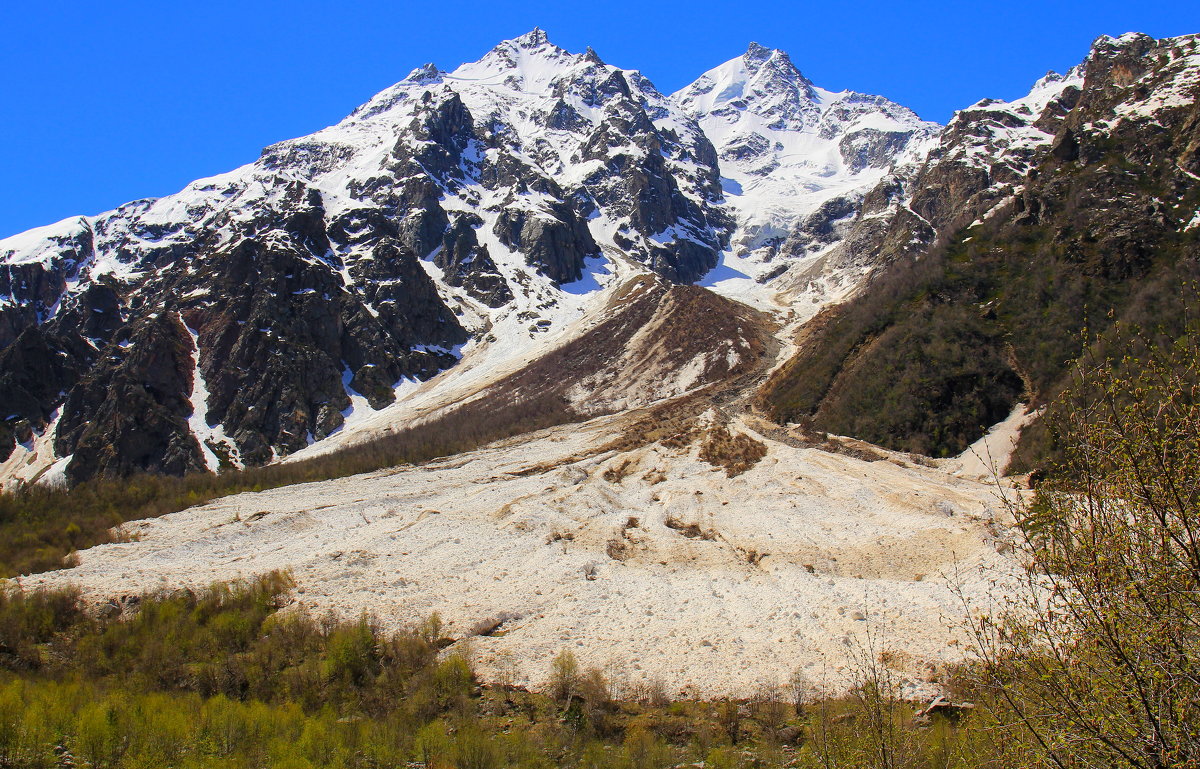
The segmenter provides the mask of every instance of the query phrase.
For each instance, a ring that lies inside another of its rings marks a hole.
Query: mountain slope
[[[1117,319],[1172,333],[1181,321],[1179,288],[1196,279],[1200,247],[1193,221],[1200,204],[1200,121],[1196,100],[1200,86],[1200,40],[1192,36],[1157,41],[1141,34],[1099,39],[1085,63],[1066,77],[1048,76],[1026,98],[1009,104],[986,101],[956,115],[912,184],[886,209],[865,208],[860,220],[877,217],[839,246],[887,263],[852,302],[829,310],[804,332],[803,349],[765,387],[760,403],[779,420],[811,419],[817,427],[896,448],[943,456],[958,453],[1023,400],[1044,404],[1056,395],[1083,349],[1082,332],[1102,333]]]

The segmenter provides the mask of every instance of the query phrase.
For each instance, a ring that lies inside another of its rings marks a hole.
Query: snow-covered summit
[[[515,90],[542,91],[567,68],[581,59],[583,55],[572,54],[550,42],[545,32],[536,26],[532,31],[513,39],[501,42],[477,61],[462,65],[452,72],[454,79],[492,85],[501,84]]]
[[[891,165],[906,155],[920,154],[924,141],[938,132],[939,125],[922,120],[910,110],[884,98],[848,91],[834,92],[818,87],[802,74],[786,53],[752,43],[746,53],[709,71],[670,98],[686,114],[695,118],[718,152],[725,192],[739,224],[734,243],[736,253],[771,259],[784,239],[815,213],[834,200],[844,198],[850,205],[832,208],[850,214],[863,194],[880,181]]]
[[[820,95],[813,85],[795,66],[785,52],[767,48],[752,42],[746,53],[709,71],[674,96],[677,103],[690,114],[719,117],[730,123],[737,123],[750,109],[756,117],[772,119],[771,128],[801,130],[820,117]]]

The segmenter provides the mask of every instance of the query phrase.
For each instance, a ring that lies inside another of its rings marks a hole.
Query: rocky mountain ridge
[[[918,171],[897,186],[906,193],[889,201],[884,187],[872,192],[852,232],[839,245],[835,258],[881,264],[851,302],[828,309],[805,330],[800,353],[776,373],[760,402],[779,421],[809,420],[820,429],[856,436],[892,448],[942,456],[956,454],[1020,403],[1051,405],[1088,349],[1103,359],[1107,337],[1117,323],[1172,337],[1184,331],[1188,289],[1200,272],[1200,241],[1195,223],[1200,204],[1200,107],[1200,37],[1190,36],[1162,40],[1131,34],[1097,41],[1086,61],[1065,76],[1051,75],[1039,82],[1028,97],[1009,103],[986,100],[956,114]],[[1049,447],[1044,427],[1024,432],[1018,462],[1030,468]]]

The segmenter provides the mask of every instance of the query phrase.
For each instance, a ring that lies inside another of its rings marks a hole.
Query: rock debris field
[[[915,695],[931,689],[941,663],[961,659],[966,649],[964,598],[978,609],[1018,589],[1020,572],[997,488],[892,456],[874,461],[771,441],[737,421],[730,428],[760,439],[769,451],[751,470],[735,477],[699,459],[697,445],[603,450],[620,431],[623,417],[607,417],[545,431],[425,465],[235,496],[167,516],[126,525],[131,541],[87,549],[75,569],[22,578],[24,586],[78,584],[95,601],[142,591],[191,587],[287,568],[296,577],[296,606],[352,618],[366,611],[391,628],[417,623],[437,611],[451,637],[474,658],[483,678],[505,678],[534,688],[546,685],[553,656],[569,648],[583,665],[604,669],[618,689],[658,683],[675,696],[748,696],[762,684],[784,684],[795,669],[831,693],[853,684],[856,657],[882,651]]]

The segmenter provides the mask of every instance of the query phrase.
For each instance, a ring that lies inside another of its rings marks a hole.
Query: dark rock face
[[[310,436],[320,440],[343,423],[342,411],[351,405],[342,380],[379,408],[393,399],[392,386],[403,376],[430,376],[440,368],[435,354],[409,352],[408,344],[436,325],[441,333],[430,344],[460,340],[465,336],[455,323],[437,323],[451,320],[443,308],[422,305],[433,289],[414,257],[392,242],[374,246],[371,260],[348,265],[348,272],[380,270],[387,266],[390,282],[381,286],[369,282],[362,298],[350,296],[329,271],[314,268],[304,252],[268,247],[253,241],[245,241],[213,261],[213,278],[217,281],[216,302],[183,311],[190,324],[198,333],[201,353],[200,368],[205,373],[209,395],[207,421],[221,423],[237,444],[244,462],[257,464],[270,459],[273,447],[279,454],[305,447]],[[414,291],[405,292],[405,282],[414,284]]]
[[[78,337],[55,335],[33,325],[0,352],[0,402],[4,411],[0,425],[0,461],[9,457],[17,441],[29,442],[33,432],[42,433],[50,424],[56,404],[62,401],[60,394],[70,390],[96,358],[96,350]]]
[[[1025,146],[1008,138],[1034,128],[1044,133],[1053,134],[1062,118],[1064,105],[1074,100],[1078,93],[1077,86],[1069,85],[1039,113],[997,102],[982,102],[971,109],[960,112],[947,128],[940,143],[913,184],[910,208],[936,229],[944,229],[969,215],[978,216],[1005,196],[1045,156],[1045,142]]]
[[[404,377],[428,378],[454,361],[451,355],[428,350],[432,347],[448,348],[466,341],[466,334],[439,298],[434,285],[394,225],[373,211],[346,213],[319,239],[302,227],[288,233],[288,238],[247,239],[210,256],[199,274],[179,274],[169,291],[187,296],[189,287],[199,284],[205,299],[180,307],[186,321],[199,334],[200,364],[209,392],[207,423],[221,423],[235,442],[244,462],[257,464],[306,446],[310,438],[319,440],[343,425],[343,411],[351,405],[344,384],[363,394],[376,409],[394,400],[393,386]],[[357,256],[342,260],[332,254],[331,246],[342,248],[352,244]],[[305,222],[305,216],[285,215],[284,222]],[[344,271],[354,282],[349,287],[335,270]]]
[[[577,217],[567,204],[554,204],[545,213],[532,214],[520,209],[503,209],[495,224],[495,234],[504,245],[525,254],[528,264],[557,283],[568,283],[581,278],[585,257],[598,255],[599,251],[585,223]]]
[[[75,455],[67,468],[68,481],[75,482],[101,475],[126,475],[136,472],[157,472],[175,474],[204,468],[199,446],[189,429],[186,418],[192,410],[188,398],[192,388],[191,339],[178,316],[162,313],[144,320],[133,332],[127,351],[113,347],[69,395],[63,409],[54,448],[59,455]]]
[[[63,406],[54,447],[59,456],[74,455],[66,470],[69,481],[142,472],[182,473],[206,468],[203,453],[188,423],[197,363],[193,333],[200,348],[198,365],[208,397],[201,416],[208,425],[220,425],[230,440],[220,453],[257,465],[301,448],[338,430],[351,403],[347,388],[362,394],[375,409],[394,401],[394,385],[403,378],[428,378],[456,361],[448,350],[468,337],[409,247],[394,219],[374,208],[348,211],[328,223],[318,192],[291,182],[276,205],[254,210],[252,218],[236,225],[220,220],[233,237],[224,245],[217,237],[198,238],[181,259],[154,255],[161,268],[126,284],[103,275],[63,299],[54,317],[0,352],[0,390],[20,405],[0,442],[11,453],[13,432],[23,423],[42,430],[57,403]],[[353,252],[345,260],[334,249]]]
[[[482,218],[472,214],[461,214],[447,230],[443,240],[442,250],[434,257],[434,263],[444,271],[444,279],[448,285],[463,288],[474,298],[491,308],[498,308],[513,300],[513,293],[490,257],[487,248],[479,243],[476,231],[483,223]]]
[[[114,280],[104,277],[89,285],[76,294],[74,302],[58,314],[55,325],[57,332],[65,337],[86,339],[97,345],[102,345],[113,339],[124,323],[124,315],[122,311],[123,298],[120,286]]]
[[[50,236],[42,260],[16,263],[0,263],[0,298],[6,297],[11,300],[0,305],[0,350],[11,344],[24,329],[42,322],[53,310],[66,288],[68,278],[75,276],[79,269],[93,254],[93,234],[91,228],[82,224],[76,228]]]
[[[682,192],[679,181],[666,160],[672,157],[695,162],[703,169],[693,182],[709,198],[716,201],[721,193],[715,148],[705,138],[689,148],[678,143],[678,137],[657,130],[644,113],[626,109],[617,111],[612,118],[599,126],[582,149],[582,159],[606,163],[583,183],[599,206],[609,212],[611,217],[628,219],[625,244],[617,243],[659,274],[674,282],[691,283],[716,265],[720,251],[728,245],[728,233],[731,223],[722,211],[704,208]],[[631,142],[633,151],[613,154],[612,147]]]
[[[815,211],[804,219],[788,237],[784,252],[799,256],[845,239],[860,210],[861,203],[853,198],[839,196],[826,201]]]

